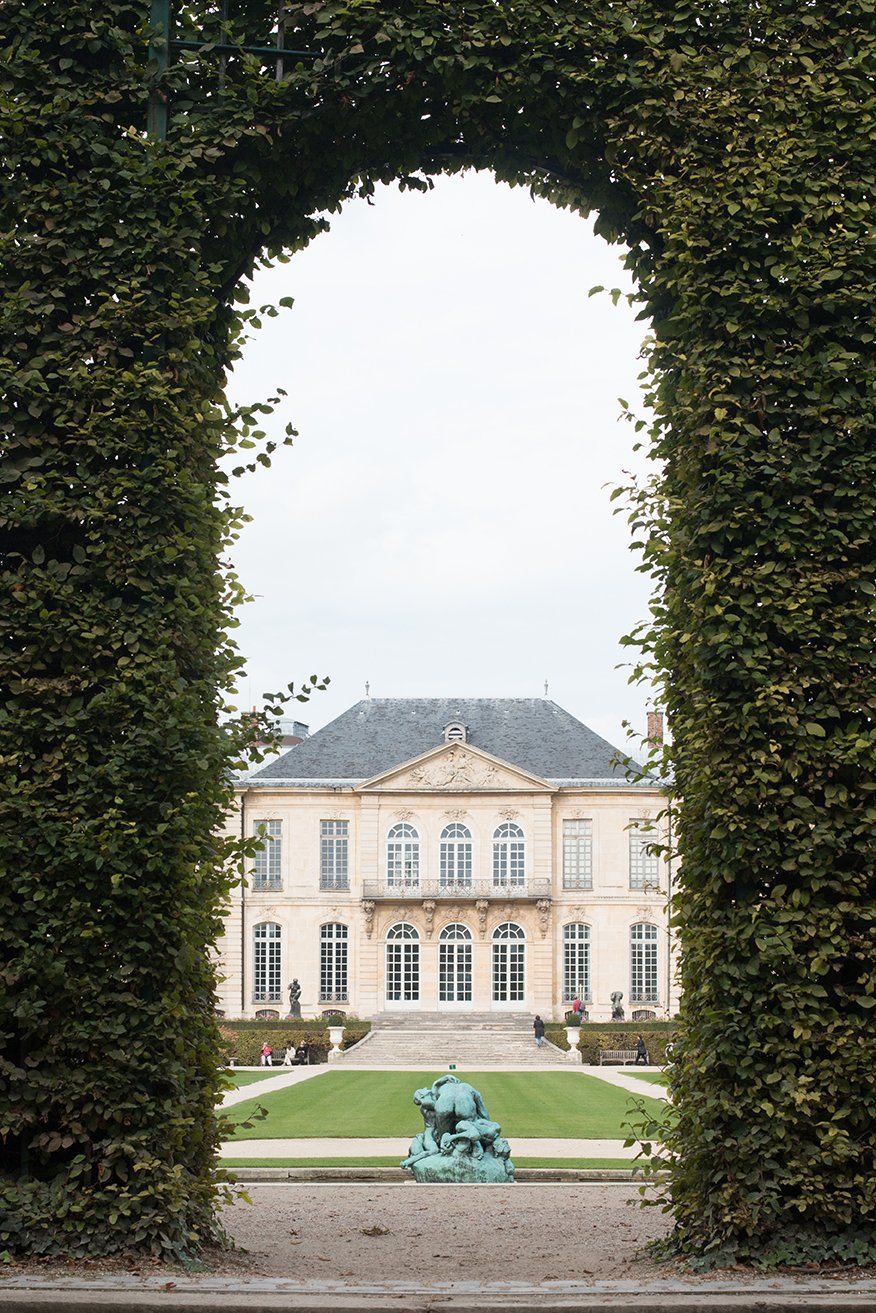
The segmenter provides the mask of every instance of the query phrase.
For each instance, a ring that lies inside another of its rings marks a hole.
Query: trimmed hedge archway
[[[228,738],[216,725],[238,659],[224,634],[236,588],[219,561],[233,523],[216,458],[233,442],[258,442],[258,413],[228,414],[221,389],[245,322],[232,297],[258,260],[298,249],[326,227],[319,216],[383,180],[424,187],[432,175],[475,166],[581,212],[598,211],[597,232],[624,244],[652,330],[652,444],[663,473],[634,509],[657,588],[653,622],[636,639],[660,676],[673,729],[677,836],[685,873],[676,911],[683,945],[684,1038],[673,1081],[676,1119],[667,1130],[676,1249],[718,1261],[874,1260],[874,1129],[865,1098],[875,1060],[873,1035],[874,549],[873,338],[874,38],[871,0],[835,6],[816,0],[600,0],[319,0],[286,6],[286,54],[276,61],[274,8],[260,1],[180,6],[172,51],[142,3],[23,0],[1,10],[3,154],[3,481],[3,816],[0,1250],[102,1254],[135,1247],[187,1253],[213,1234],[216,1069],[211,970],[204,952],[219,926],[229,849],[215,836],[227,801]],[[149,92],[153,130],[169,112],[167,139],[145,134]]]

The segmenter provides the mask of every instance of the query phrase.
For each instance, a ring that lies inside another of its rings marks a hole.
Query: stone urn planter
[[[574,1063],[582,1062],[582,1056],[578,1048],[581,1024],[581,1018],[579,1013],[571,1011],[565,1014],[565,1028],[567,1041],[569,1045],[568,1060]]]
[[[328,1060],[336,1059],[342,1051],[341,1045],[343,1040],[344,1028],[343,1024],[328,1025],[329,1039],[332,1047],[328,1053]]]

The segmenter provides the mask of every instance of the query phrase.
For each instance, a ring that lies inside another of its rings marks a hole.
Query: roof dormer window
[[[463,743],[467,741],[467,727],[461,722],[452,721],[444,728],[444,742],[449,743],[459,742]]]

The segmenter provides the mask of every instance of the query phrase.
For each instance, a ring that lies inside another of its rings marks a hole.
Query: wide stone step
[[[524,1032],[531,1030],[532,1018],[526,1014],[473,1013],[460,1011],[449,1013],[427,1013],[421,1012],[401,1014],[379,1014],[371,1018],[372,1029],[376,1031],[389,1030],[394,1032],[413,1030],[444,1031],[457,1029],[461,1026],[501,1032]]]
[[[458,1024],[453,1030],[391,1030],[388,1026],[374,1030],[368,1038],[344,1053],[337,1061],[346,1066],[361,1065],[399,1066],[454,1062],[470,1065],[481,1063],[492,1065],[545,1065],[566,1064],[568,1060],[564,1052],[549,1044],[539,1048],[535,1046],[532,1034],[518,1029],[500,1035],[485,1033],[481,1027]]]

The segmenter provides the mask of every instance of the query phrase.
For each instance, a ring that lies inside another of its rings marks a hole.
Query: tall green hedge
[[[423,187],[434,174],[474,166],[596,218],[601,235],[623,243],[653,333],[649,361],[659,474],[634,511],[657,591],[641,667],[658,672],[673,727],[674,827],[685,870],[677,906],[685,997],[670,1186],[677,1249],[729,1258],[873,1256],[876,1165],[866,1091],[873,1071],[874,515],[873,377],[874,3],[815,0],[506,0],[320,0],[290,7],[289,42],[310,55],[276,61],[203,49],[147,60],[148,3],[24,0],[0,7],[2,182],[2,579],[0,1001],[1,1248],[72,1253],[195,1247],[213,1232],[217,1033],[205,947],[215,936],[228,879],[216,830],[226,805],[230,744],[216,728],[238,660],[226,635],[237,590],[221,561],[235,519],[216,459],[237,438],[259,444],[258,412],[230,416],[221,390],[248,315],[232,300],[259,259],[298,248],[326,227],[324,214],[385,180]],[[180,5],[180,33],[189,40],[270,42],[272,4],[241,0],[220,32],[212,3]],[[148,94],[171,109],[167,142],[144,136]]]

